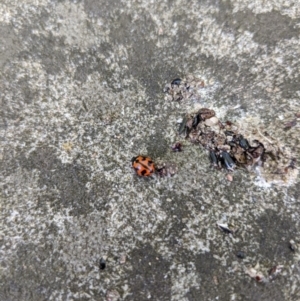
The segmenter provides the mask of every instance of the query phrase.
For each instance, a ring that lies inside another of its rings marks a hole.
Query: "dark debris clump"
[[[248,116],[239,121],[222,121],[216,116],[216,112],[212,109],[206,108],[201,108],[196,111],[186,114],[179,123],[178,134],[193,144],[200,145],[208,151],[210,161],[212,166],[219,170],[228,170],[226,178],[230,183],[233,179],[231,172],[238,168],[244,168],[249,171],[255,171],[258,176],[256,180],[258,185],[263,186],[269,186],[270,184],[289,185],[295,182],[298,176],[298,171],[294,151],[283,144],[276,138],[271,136],[269,132],[258,116]],[[202,89],[206,89],[212,86],[199,77],[190,75],[185,78],[175,78],[170,83],[166,84],[163,91],[166,95],[165,100],[180,102],[183,106],[192,102],[196,104],[201,99]],[[157,169],[157,172],[161,177],[174,175],[177,171],[169,161],[168,165],[166,162]],[[184,143],[176,141],[171,146],[171,152],[182,152]],[[298,111],[291,122],[286,124],[286,128],[290,129],[295,126],[300,115]],[[273,133],[277,126],[271,124],[267,126]]]
[[[230,172],[239,167],[245,168],[252,171],[255,167],[259,167],[259,173],[267,182],[285,184],[291,183],[297,176],[296,162],[291,151],[269,135],[256,120],[242,125],[243,132],[239,123],[228,121],[223,122],[218,119],[214,110],[207,108],[201,108],[200,110],[185,115],[178,129],[178,133],[191,143],[200,145],[208,150],[210,160],[213,167],[220,170],[224,169]],[[185,79],[176,78],[166,85],[164,89],[168,99],[172,101],[183,101],[193,97],[194,101],[199,99],[197,92],[205,87],[204,81],[199,78],[191,76]],[[173,152],[180,152],[182,149],[182,142],[176,142],[171,148]]]
[[[232,172],[237,166],[242,166],[248,169],[256,165],[262,166],[266,158],[265,147],[259,140],[254,140],[252,146],[245,137],[238,132],[238,127],[231,122],[222,123],[216,116],[215,111],[205,108],[201,108],[197,113],[186,115],[179,127],[179,134],[183,136],[192,143],[201,145],[209,151],[209,156],[211,163],[215,168],[220,169],[224,168]]]

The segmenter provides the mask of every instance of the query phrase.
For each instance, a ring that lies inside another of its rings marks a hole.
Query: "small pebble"
[[[216,285],[220,284],[219,283],[218,277],[214,275],[213,278],[214,284]]]
[[[106,296],[106,301],[115,301],[119,300],[120,296],[119,292],[115,290],[109,290],[111,291],[107,291]]]
[[[219,124],[219,119],[216,117],[214,116],[210,118],[205,120],[204,123],[206,126],[210,126],[211,127],[215,125]]]
[[[231,182],[233,181],[233,176],[231,174],[227,174],[226,177],[227,180]]]
[[[121,254],[120,259],[119,257],[119,262],[120,264],[124,264],[126,261],[126,255],[125,254]]]

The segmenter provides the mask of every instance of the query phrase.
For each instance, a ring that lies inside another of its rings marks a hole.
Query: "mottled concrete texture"
[[[169,148],[177,139],[177,121],[196,106],[212,108],[221,120],[237,121],[246,129],[257,126],[268,137],[274,137],[300,162],[299,119],[294,115],[300,112],[300,0],[200,0],[196,1],[168,0],[0,0],[0,95],[1,99],[0,124],[1,229],[0,234],[0,301],[66,300],[183,301],[213,300],[264,301],[300,300],[300,196],[300,182],[298,177],[282,183],[269,182],[256,174],[239,169],[233,172],[233,182],[226,181],[226,172],[211,169],[206,150],[184,141],[184,152],[172,153]],[[172,178],[138,178],[132,170],[130,160],[137,154],[150,155],[154,161],[171,161],[178,165],[178,173]],[[163,87],[174,78],[190,75],[201,78],[205,86],[187,101],[173,102],[166,100]],[[247,274],[253,268],[269,279],[268,270],[277,265],[282,265],[282,270],[275,279],[259,283]],[[240,229],[235,235],[223,233],[217,226],[218,222]],[[99,270],[100,257],[106,258],[106,269]],[[238,251],[244,252],[245,258],[236,257]],[[295,240],[294,248],[289,247],[289,240]],[[286,123],[294,120],[293,127],[287,127]]]

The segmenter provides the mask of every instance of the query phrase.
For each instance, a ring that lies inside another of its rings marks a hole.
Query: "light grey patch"
[[[18,38],[15,34],[13,30],[12,26],[1,23],[0,26],[0,37],[1,35],[0,44],[0,67],[2,67],[5,63],[7,61],[13,58],[15,55],[20,49],[21,44],[20,43]]]
[[[23,157],[20,161],[20,165],[28,170],[37,169],[40,171],[39,184],[40,187],[47,187],[47,193],[41,195],[40,197],[41,207],[44,202],[50,202],[50,207],[54,207],[57,211],[61,208],[70,208],[70,215],[76,215],[86,214],[93,210],[93,205],[95,201],[97,194],[95,191],[88,192],[85,186],[88,180],[90,171],[88,167],[80,165],[75,162],[72,164],[62,164],[51,148],[44,147],[46,148],[39,148],[30,154],[29,158]]]
[[[128,282],[131,292],[130,296],[129,296],[123,300],[136,300],[145,301],[150,299],[155,300],[166,301],[171,300],[171,281],[170,277],[164,277],[168,272],[170,267],[170,263],[164,259],[161,255],[156,252],[151,245],[147,244],[133,250],[130,254],[132,265],[132,270],[127,275]]]

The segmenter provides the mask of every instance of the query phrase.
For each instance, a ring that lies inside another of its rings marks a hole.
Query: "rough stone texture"
[[[300,118],[294,127],[288,129],[284,126],[299,112],[300,2],[280,0],[183,1],[33,0],[2,0],[0,4],[0,100],[0,142],[1,227],[0,236],[0,300],[105,300],[108,291],[118,291],[121,300],[244,300],[300,300],[300,251],[290,251],[288,243],[292,239],[299,243],[300,225],[299,195],[300,183],[299,178],[285,185],[263,184],[255,173],[235,170],[232,183],[226,180],[226,173],[213,170],[210,166],[206,150],[184,142],[184,152],[170,153],[170,146],[179,139],[176,133],[178,119],[197,105],[214,109],[221,120],[228,119],[247,124],[251,119],[263,126],[265,131],[291,150],[293,157],[300,161],[299,134]],[[150,155],[153,159],[176,162],[179,172],[172,178],[138,178],[131,168],[130,159],[139,154]],[[162,91],[165,84],[175,78],[191,75],[204,79],[205,87],[192,99],[180,103],[166,101]],[[282,272],[273,282],[259,283],[244,273],[248,267],[255,267],[266,275],[268,270],[278,264],[283,266]],[[234,236],[223,233],[216,226],[216,222],[227,223],[240,229]],[[99,270],[100,257],[106,258],[106,269]],[[244,251],[245,259],[236,258],[237,251]],[[126,253],[126,262],[121,264],[118,258]]]

